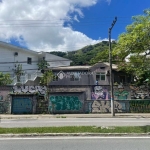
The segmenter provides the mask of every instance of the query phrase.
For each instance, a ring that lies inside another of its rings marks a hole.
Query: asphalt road
[[[53,137],[49,138],[40,138],[16,139],[11,139],[13,138],[8,139],[4,139],[0,138],[0,149],[3,150],[93,150],[91,149],[98,150],[149,150],[150,148],[150,137],[137,137],[139,138],[133,137]]]
[[[137,126],[150,125],[150,118],[55,118],[43,119],[39,118],[41,119],[1,119],[0,123],[0,127],[4,127],[8,128],[12,127],[40,127],[57,126]]]

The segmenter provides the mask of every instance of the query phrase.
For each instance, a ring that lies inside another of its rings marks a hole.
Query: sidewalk
[[[112,115],[110,114],[54,114],[56,115],[48,114],[38,114],[24,115],[20,115],[4,114],[0,114],[0,119],[18,119],[33,118],[31,119],[37,118],[35,119],[40,118],[112,118]],[[115,118],[150,118],[150,113],[116,113],[114,117]]]

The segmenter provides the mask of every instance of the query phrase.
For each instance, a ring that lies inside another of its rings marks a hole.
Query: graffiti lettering
[[[88,102],[88,112],[93,113],[110,113],[111,111],[111,102],[109,99],[108,101],[102,100],[97,100],[93,101],[92,103],[90,102]],[[114,104],[115,112],[128,112],[129,110],[128,101],[124,101],[120,100],[122,101],[114,101]]]
[[[74,110],[79,110],[77,111],[81,110],[83,104],[82,103],[77,96],[50,96],[50,98],[49,107],[50,111],[54,111],[52,109],[59,111],[62,110],[71,110],[69,111]]]
[[[33,93],[31,94],[36,93],[38,93],[43,95],[47,93],[46,92],[47,88],[44,86],[21,86],[17,87],[19,86],[14,86],[13,89],[13,93],[21,94],[26,93]]]

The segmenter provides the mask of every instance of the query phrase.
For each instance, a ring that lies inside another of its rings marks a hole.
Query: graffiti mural
[[[105,88],[104,88],[101,86],[95,86],[94,85],[93,90],[91,94],[91,99],[94,100],[109,100],[110,99],[110,95],[109,91]]]
[[[81,110],[83,105],[81,101],[79,100],[78,96],[50,96],[49,109],[51,111],[55,110],[58,111],[66,110],[75,111],[79,111]]]
[[[88,111],[86,110],[84,111],[91,113],[110,113],[111,111],[111,102],[109,99],[108,101],[102,100],[96,100],[92,102],[87,102],[89,101],[85,102],[89,105],[88,106],[86,109],[88,109]],[[129,101],[124,101],[120,100],[122,101],[114,101],[114,104],[115,112],[121,112],[119,113],[124,112],[129,112]]]
[[[145,85],[143,85],[138,87],[136,86],[130,86],[131,94],[131,99],[149,99],[150,97],[150,92],[147,86]]]
[[[124,89],[123,85],[118,85],[118,87],[114,92],[114,99],[117,100],[125,100],[129,99],[128,95],[129,97],[129,92]]]
[[[46,94],[47,89],[46,86],[15,86],[14,85],[13,90],[12,92],[18,94],[29,93],[33,94],[34,93],[38,93],[42,95]]]

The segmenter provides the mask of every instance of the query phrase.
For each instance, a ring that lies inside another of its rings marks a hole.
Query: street
[[[25,118],[23,119],[1,119],[0,123],[0,127],[10,128],[17,127],[39,127],[62,126],[139,126],[150,125],[150,118],[47,118],[43,119],[41,118],[37,119],[33,118],[29,119],[30,118],[26,119]]]
[[[11,138],[7,139],[8,138],[0,138],[0,149],[3,150],[50,150],[93,150],[91,149],[98,150],[149,150],[150,146],[150,137],[50,137],[44,138],[40,137],[42,138],[14,138],[16,139]]]

